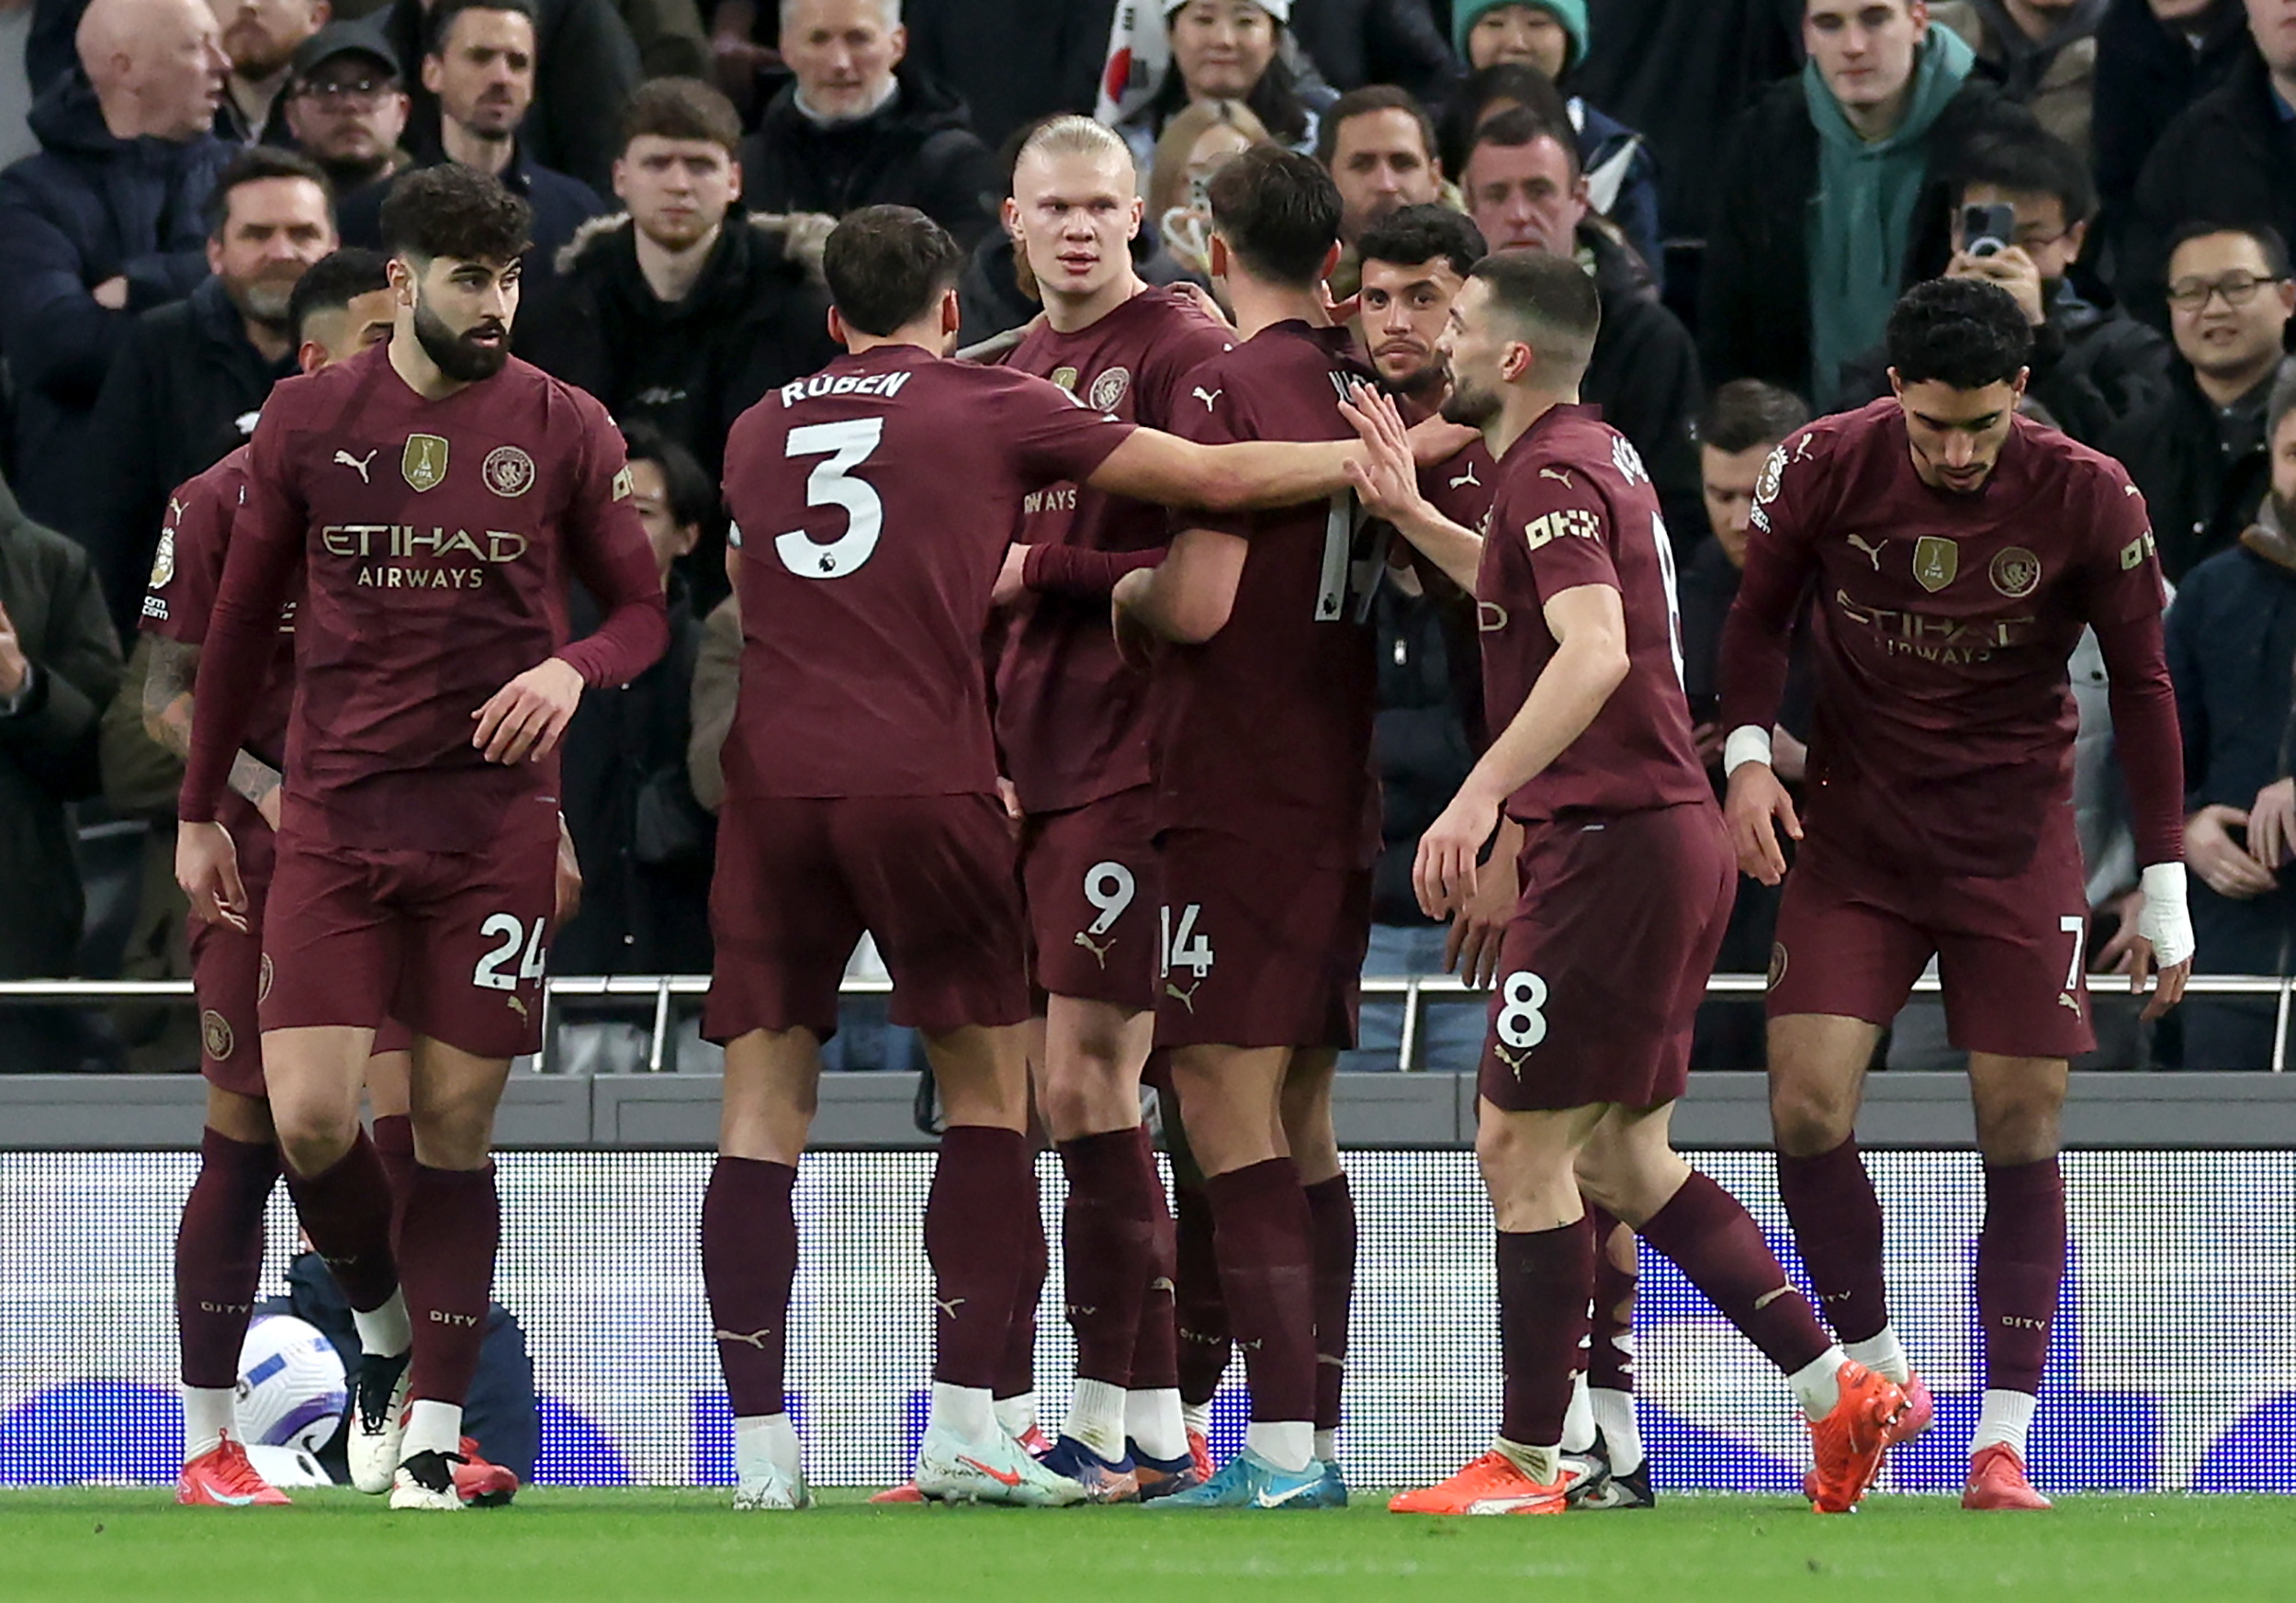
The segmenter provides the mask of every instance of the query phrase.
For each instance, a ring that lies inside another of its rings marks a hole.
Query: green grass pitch
[[[1569,1599],[1570,1603],[1704,1603],[1707,1599],[2049,1599],[2296,1598],[2296,1507],[2268,1497],[2112,1496],[2067,1499],[2050,1516],[1964,1515],[1951,1498],[1875,1496],[1856,1517],[1820,1518],[1787,1498],[1671,1496],[1652,1512],[1437,1521],[1389,1516],[1369,1495],[1345,1512],[1167,1514],[1138,1509],[867,1508],[856,1494],[833,1494],[803,1516],[733,1515],[723,1492],[529,1490],[512,1508],[446,1518],[391,1514],[351,1492],[302,1492],[290,1510],[178,1510],[163,1490],[0,1490],[0,1599],[104,1599],[145,1603],[354,1603],[367,1598],[561,1603],[883,1598],[1272,1603],[1289,1598]]]

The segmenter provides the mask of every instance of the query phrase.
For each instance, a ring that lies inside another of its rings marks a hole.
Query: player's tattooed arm
[[[154,741],[179,758],[189,758],[194,706],[194,690],[201,647],[153,636],[151,642],[143,695],[143,724]],[[279,823],[281,773],[243,749],[235,755],[228,780],[232,789],[255,806],[263,818],[276,830]]]
[[[1388,522],[1418,551],[1471,596],[1474,591],[1482,553],[1482,537],[1446,518],[1421,493],[1409,435],[1391,399],[1358,383],[1342,408],[1364,446],[1364,456],[1348,463],[1349,480],[1361,504],[1372,514]]]

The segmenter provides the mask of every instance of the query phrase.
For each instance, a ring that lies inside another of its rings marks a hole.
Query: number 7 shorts
[[[1604,1103],[1646,1110],[1678,1099],[1685,1089],[1693,1026],[1728,920],[1737,875],[1718,810],[1709,802],[1529,827],[1520,864],[1520,901],[1502,938],[1499,984],[1492,1000],[1479,1088],[1481,1097],[1505,1112],[1558,1111]]]
[[[1266,843],[1208,830],[1167,830],[1158,841],[1163,896],[1160,932],[1165,962],[1156,1001],[1155,1044],[1160,1047],[1212,1045],[1244,1048],[1345,1049],[1355,1045],[1362,965],[1369,940],[1372,880],[1369,870],[1322,865],[1307,856],[1287,854]]]
[[[540,1045],[544,959],[554,909],[558,830],[556,805],[546,798],[523,798],[513,804],[490,843],[478,852],[359,848],[312,840],[297,832],[292,816],[281,835],[263,930],[263,949],[273,980],[259,1007],[263,1030],[323,1026],[377,1028],[396,1018],[414,1033],[483,1058],[509,1058],[533,1052]]]

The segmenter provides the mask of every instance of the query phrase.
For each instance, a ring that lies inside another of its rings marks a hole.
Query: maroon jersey
[[[1244,537],[1248,547],[1229,620],[1207,643],[1168,647],[1155,669],[1155,773],[1159,830],[1190,829],[1243,836],[1334,867],[1367,867],[1378,850],[1378,792],[1369,763],[1377,682],[1370,604],[1385,570],[1384,526],[1364,518],[1350,491],[1324,501],[1238,514],[1175,514],[1175,526],[1205,528]],[[1274,325],[1194,371],[1176,432],[1206,444],[1245,440],[1325,441],[1356,437],[1338,408],[1348,385],[1376,381],[1353,353],[1348,333],[1289,321]]]
[[[1109,593],[1120,571],[1153,559],[1169,538],[1165,509],[1065,482],[1028,492],[1018,540],[1035,548],[1026,578],[1031,595],[1015,613],[997,670],[997,742],[1024,810],[1032,814],[1066,809],[1150,783],[1147,680],[1120,662],[1109,625]],[[1098,412],[1167,431],[1188,404],[1187,376],[1201,363],[1232,347],[1233,333],[1169,290],[1151,287],[1086,328],[1064,334],[1040,324],[1005,358],[1005,367],[1049,378]],[[1086,552],[1138,557],[1138,563],[1078,561]]]
[[[319,840],[369,849],[478,850],[521,798],[557,796],[557,762],[491,764],[472,745],[475,712],[507,682],[557,654],[592,685],[622,683],[651,663],[667,645],[666,604],[633,502],[622,440],[596,401],[521,361],[439,401],[422,399],[395,372],[385,344],[316,375],[285,380],[273,390],[249,449],[246,500],[234,525],[201,665],[192,752],[179,804],[184,820],[212,819],[233,752],[243,741],[270,658],[281,604],[303,582],[296,626],[297,692],[287,746],[287,797],[302,830]],[[567,646],[566,593],[574,576],[597,598],[606,617],[593,636]]]
[[[1417,475],[1420,491],[1440,514],[1465,529],[1480,529],[1491,505],[1501,475],[1484,443],[1479,438],[1454,457],[1434,467],[1421,469]],[[1417,417],[1407,414],[1407,421],[1417,422]]]
[[[2120,464],[2054,431],[2018,417],[1992,473],[1976,493],[1955,493],[1924,484],[1912,464],[1902,408],[1888,399],[1816,423],[1773,452],[1758,484],[1746,573],[1725,632],[1721,690],[1725,727],[1773,726],[1785,671],[1784,639],[1799,598],[1814,581],[1815,706],[1809,760],[1811,842],[1835,870],[1870,865],[1994,877],[2021,871],[2044,834],[2044,811],[2069,801],[2077,715],[2065,665],[2085,625],[2096,626],[2113,683],[2116,728],[2134,697],[2153,702],[2168,694],[2158,634],[2164,591],[2144,506]],[[2141,854],[2147,863],[2176,858],[2177,818],[2157,822],[2131,768]],[[2162,741],[2132,719],[2122,732],[2123,759]],[[2171,706],[2165,761],[2177,762]]]
[[[1509,816],[1528,824],[1587,815],[1616,815],[1711,799],[1711,788],[1696,750],[1684,691],[1671,545],[1649,474],[1634,446],[1588,406],[1559,405],[1549,410],[1510,446],[1499,463],[1499,488],[1491,507],[1477,582],[1487,718],[1494,736],[1513,719],[1559,648],[1542,610],[1552,596],[1581,586],[1602,585],[1620,593],[1630,670],[1584,731],[1505,804]]]
[[[726,502],[742,538],[740,608],[745,638],[738,708],[724,758],[728,798],[927,796],[994,792],[997,771],[987,705],[984,638],[995,581],[1027,494],[1056,480],[1082,481],[1131,434],[1132,425],[1080,406],[1060,388],[1026,374],[941,359],[912,345],[880,345],[771,392],[737,420],[728,440]]]

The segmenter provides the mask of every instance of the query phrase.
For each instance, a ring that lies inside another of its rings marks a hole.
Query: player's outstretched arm
[[[1364,445],[1364,456],[1348,463],[1348,479],[1364,508],[1391,525],[1408,542],[1469,595],[1473,595],[1482,552],[1482,537],[1445,517],[1420,491],[1411,439],[1392,399],[1357,383],[1342,409]]]
[[[1231,614],[1249,548],[1239,536],[1206,529],[1187,529],[1176,537],[1160,564],[1129,572],[1117,581],[1111,593],[1120,646],[1123,646],[1128,625],[1165,639],[1186,644],[1203,644],[1224,627]]]
[[[1249,441],[1214,445],[1200,444],[1142,426],[1132,431],[1086,479],[1093,488],[1138,500],[1223,512],[1292,505],[1322,499],[1347,487],[1347,463],[1360,452],[1353,442],[1284,442]]]
[[[1631,669],[1620,592],[1607,584],[1589,583],[1559,592],[1545,601],[1542,612],[1559,647],[1513,719],[1491,743],[1446,811],[1421,839],[1413,868],[1414,889],[1421,909],[1431,919],[1443,919],[1469,905],[1478,887],[1478,860],[1493,832],[1505,799],[1536,776],[1586,730]]]

